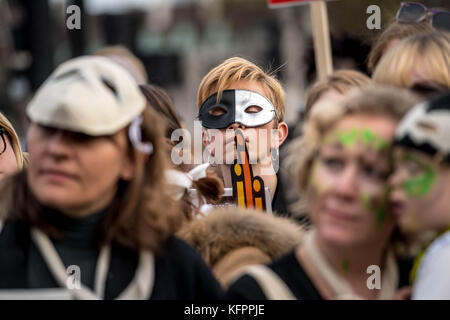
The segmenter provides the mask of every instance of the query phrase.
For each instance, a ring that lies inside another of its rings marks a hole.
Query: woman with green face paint
[[[390,180],[392,188],[391,202],[401,228],[405,233],[418,235],[426,231],[435,231],[438,235],[416,260],[411,276],[411,281],[413,285],[413,299],[450,299],[450,169],[450,93],[446,94],[429,102],[416,105],[402,121],[396,131],[395,171]]]
[[[278,298],[313,299],[393,299],[399,287],[406,285],[410,266],[401,263],[392,249],[393,236],[397,226],[394,217],[388,210],[389,196],[388,177],[392,170],[391,147],[397,123],[416,102],[407,92],[385,87],[369,87],[351,92],[341,104],[325,104],[316,106],[312,111],[305,125],[304,135],[295,152],[298,158],[298,181],[312,225],[301,245],[285,256],[261,271],[253,269],[234,283],[228,293],[229,298],[250,299]],[[273,280],[265,284],[260,282],[269,277]],[[276,293],[266,288],[280,288]],[[261,277],[262,271],[267,276]]]

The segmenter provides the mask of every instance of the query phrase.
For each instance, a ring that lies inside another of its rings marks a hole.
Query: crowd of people
[[[402,3],[395,20],[374,43],[367,62],[371,77],[355,70],[337,70],[309,88],[302,116],[290,131],[285,120],[285,91],[277,78],[248,59],[232,56],[211,69],[199,84],[196,116],[202,127],[201,141],[209,161],[198,165],[192,160],[178,165],[173,162],[174,153],[180,155],[172,136],[185,127],[166,90],[148,82],[145,66],[128,49],[118,46],[105,48],[92,55],[74,58],[59,65],[38,90],[25,110],[30,121],[24,151],[11,123],[0,113],[0,299],[158,299],[261,300],[296,299],[450,299],[450,63],[450,12],[432,11],[417,3]],[[240,159],[236,131],[244,133],[252,175],[259,178],[247,195],[262,186],[267,188],[267,212],[243,205],[237,197],[231,164],[224,159]],[[193,149],[184,159],[193,160],[196,156]],[[370,270],[381,273],[370,281]]]

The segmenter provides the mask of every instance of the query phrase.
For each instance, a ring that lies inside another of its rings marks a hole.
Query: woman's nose
[[[358,174],[357,169],[352,166],[348,166],[342,174],[338,179],[336,185],[335,191],[340,195],[347,198],[355,197],[358,191]]]
[[[67,137],[65,137],[63,132],[61,131],[56,131],[56,132],[49,137],[48,136],[47,147],[47,152],[54,157],[59,158],[61,158],[68,157],[71,150]]]

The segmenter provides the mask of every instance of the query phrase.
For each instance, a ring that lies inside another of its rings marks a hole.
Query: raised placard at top
[[[268,4],[270,8],[277,8],[290,6],[297,5],[305,4],[315,0],[268,0]]]

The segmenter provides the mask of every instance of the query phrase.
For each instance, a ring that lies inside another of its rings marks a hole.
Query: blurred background
[[[25,136],[27,124],[24,114],[25,106],[35,91],[57,65],[68,59],[85,54],[90,54],[107,45],[123,44],[144,62],[152,83],[162,86],[171,96],[178,112],[188,128],[192,130],[197,111],[196,94],[201,79],[210,69],[233,55],[242,56],[275,73],[283,83],[287,92],[286,119],[288,123],[294,123],[303,105],[305,90],[316,80],[309,5],[303,5],[269,10],[266,0],[0,0],[0,109],[14,124],[21,138]],[[336,0],[327,2],[334,69],[349,68],[366,72],[365,64],[372,39],[393,20],[401,0]],[[378,5],[381,9],[381,30],[367,30],[366,23],[369,16],[366,12],[368,5]],[[81,29],[68,30],[65,22],[71,14],[65,13],[69,5],[77,5],[81,10]],[[448,0],[421,1],[429,7],[448,6]]]

